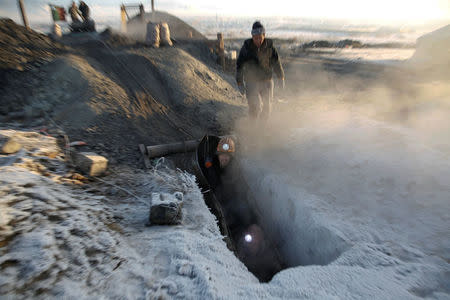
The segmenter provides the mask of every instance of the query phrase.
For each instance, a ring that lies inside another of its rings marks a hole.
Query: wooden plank
[[[195,151],[200,141],[201,140],[191,140],[189,141],[185,141],[176,143],[159,145],[147,146],[147,153],[149,158],[152,158],[164,156],[171,154],[179,153],[183,153]]]
[[[143,157],[145,166],[148,169],[152,168],[151,167],[151,163],[148,157],[147,153],[146,148],[143,144],[139,144],[139,149]]]
[[[25,27],[29,30],[30,30],[30,26],[29,25],[27,16],[25,11],[25,7],[23,1],[24,0],[18,0],[19,7],[21,12],[21,14],[23,21]]]

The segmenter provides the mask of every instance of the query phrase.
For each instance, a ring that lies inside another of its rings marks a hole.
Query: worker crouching
[[[230,162],[235,151],[235,144],[232,138],[228,137],[224,137],[219,141],[216,152],[218,158],[219,164],[222,169],[226,167]]]
[[[210,187],[214,189],[218,188],[221,184],[221,178],[224,171],[227,166],[229,166],[232,160],[235,153],[235,143],[233,138],[227,136],[221,138],[214,136],[206,136],[202,145],[204,156],[201,160],[201,167],[204,175],[207,180]]]

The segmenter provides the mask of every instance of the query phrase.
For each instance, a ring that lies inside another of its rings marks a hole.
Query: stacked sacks
[[[151,46],[157,48],[161,45],[173,46],[173,44],[170,37],[170,31],[169,26],[166,22],[158,23],[160,24],[149,22],[147,25],[146,43]]]
[[[160,44],[160,29],[159,24],[158,24],[150,22],[148,23],[147,24],[146,43],[147,44],[156,48],[159,48]]]
[[[164,22],[160,23],[160,35],[161,43],[164,45],[172,46],[173,44],[171,40],[170,33],[170,31],[168,23]]]

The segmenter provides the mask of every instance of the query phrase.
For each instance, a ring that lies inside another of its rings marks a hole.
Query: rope
[[[101,42],[110,53],[121,65],[125,71],[129,74],[145,93],[150,99],[152,101],[159,107],[160,107],[160,111],[162,114],[167,120],[172,127],[184,134],[192,138],[193,138],[193,136],[182,128],[177,125],[173,122],[169,116],[162,108],[163,107],[168,108],[156,100],[151,96],[151,94],[133,73],[126,65],[127,64],[123,63],[108,45],[102,40],[97,37],[95,37],[91,32],[91,36],[93,36],[97,41]]]
[[[134,194],[126,189],[114,184],[104,180],[98,177],[92,177],[104,183],[119,189],[134,197],[138,200],[143,201],[140,197]]]

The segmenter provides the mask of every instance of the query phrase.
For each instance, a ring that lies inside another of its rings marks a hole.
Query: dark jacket
[[[90,10],[87,4],[83,2],[80,2],[79,9],[81,11],[83,19],[86,20],[88,20],[90,17]]]
[[[236,72],[236,81],[243,84],[244,78],[246,82],[252,82],[271,79],[273,71],[274,71],[278,78],[284,78],[284,73],[277,51],[273,45],[273,41],[270,39],[264,39],[263,43],[259,48],[254,44],[252,39],[247,39],[241,49],[236,64],[237,67]]]

